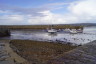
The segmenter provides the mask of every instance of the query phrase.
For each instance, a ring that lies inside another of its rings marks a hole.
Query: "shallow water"
[[[45,41],[51,41],[58,42],[59,41],[61,43],[72,43],[72,45],[81,45],[85,44],[94,40],[96,40],[96,27],[86,27],[85,26],[84,31],[83,33],[73,34],[61,32],[59,32],[55,34],[50,34],[43,30],[12,30],[11,32],[11,36],[9,37],[5,37],[1,39],[19,39],[26,40],[24,39],[30,40]]]

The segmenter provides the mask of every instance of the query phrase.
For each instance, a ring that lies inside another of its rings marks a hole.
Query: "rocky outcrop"
[[[9,36],[10,36],[10,30],[4,28],[0,28],[0,37]]]
[[[68,52],[65,54],[64,54],[61,56],[55,59],[53,59],[47,62],[49,63],[46,64],[96,64],[96,40],[94,41],[79,47],[73,50]]]

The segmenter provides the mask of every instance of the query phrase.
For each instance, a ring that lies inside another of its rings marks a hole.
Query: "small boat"
[[[71,31],[70,29],[70,33],[75,34],[77,33],[77,30],[76,29],[72,29]]]
[[[64,32],[69,33],[70,31],[70,29],[64,29]]]
[[[53,28],[49,29],[46,31],[49,33],[56,33],[58,31],[55,29],[51,29]]]

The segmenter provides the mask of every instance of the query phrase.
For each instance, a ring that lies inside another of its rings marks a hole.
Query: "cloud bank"
[[[81,0],[77,1],[69,3],[55,3],[47,4],[47,5],[36,8],[31,8],[15,7],[3,5],[0,5],[0,24],[3,25],[7,25],[5,24],[9,25],[11,24],[13,25],[17,24],[20,25],[25,24],[23,25],[28,24],[32,25],[37,24],[59,24],[78,23],[96,23],[96,3],[95,5],[96,0]],[[65,8],[62,6],[66,6],[66,9],[67,13],[65,14],[57,14],[51,11],[54,11],[58,9],[61,9],[65,11]]]

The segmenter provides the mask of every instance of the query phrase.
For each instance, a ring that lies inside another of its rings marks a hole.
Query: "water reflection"
[[[48,33],[49,36],[54,37],[58,35],[57,33]]]

